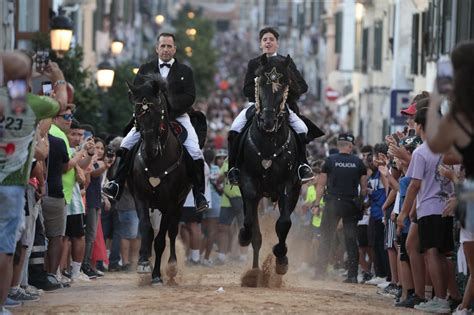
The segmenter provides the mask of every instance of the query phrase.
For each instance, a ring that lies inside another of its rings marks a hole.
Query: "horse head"
[[[289,66],[291,59],[289,55],[284,59],[278,56],[268,58],[264,53],[260,61],[260,67],[256,70],[255,87],[255,95],[258,127],[262,130],[268,133],[276,132],[282,124],[285,112],[285,106],[291,82]]]
[[[129,89],[129,99],[134,105],[134,117],[142,138],[145,152],[149,158],[153,158],[163,153],[165,141],[169,130],[168,123],[168,118],[166,90],[166,83],[157,75],[154,74],[150,75],[138,75],[133,84],[127,82]]]

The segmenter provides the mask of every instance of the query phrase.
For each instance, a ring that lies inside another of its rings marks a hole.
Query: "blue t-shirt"
[[[368,183],[369,191],[371,191],[369,195],[370,200],[371,204],[370,213],[370,217],[374,219],[379,220],[383,218],[383,212],[382,207],[386,199],[386,194],[385,189],[381,180],[380,179],[381,175],[379,171],[376,172],[369,177]]]
[[[401,210],[405,199],[408,187],[411,181],[410,177],[404,176],[406,177],[402,177],[399,181],[399,191],[400,197],[399,195],[400,203],[399,201],[400,206],[400,210]],[[408,234],[409,229],[411,222],[411,221],[408,215],[404,220],[404,228],[402,229],[402,233],[404,234]]]

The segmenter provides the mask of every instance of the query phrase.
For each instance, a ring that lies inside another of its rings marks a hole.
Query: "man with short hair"
[[[287,103],[289,116],[288,120],[291,127],[298,136],[299,164],[297,172],[300,180],[304,183],[313,179],[314,175],[308,163],[306,156],[306,147],[308,131],[307,122],[312,128],[316,128],[307,118],[305,122],[298,116],[299,110],[296,103],[300,96],[308,91],[308,86],[291,58],[289,68],[296,81],[294,85],[289,89]],[[228,135],[229,149],[229,171],[227,176],[231,184],[238,185],[240,174],[237,163],[237,156],[239,148],[239,137],[247,122],[247,111],[256,103],[255,94],[255,84],[256,70],[260,67],[261,55],[249,61],[244,81],[243,93],[248,99],[250,105],[240,112],[233,122]],[[278,41],[279,37],[279,33],[273,27],[264,27],[259,33],[260,48],[267,58],[283,58],[285,57],[277,53],[279,45]],[[316,133],[316,137],[322,135]],[[316,132],[321,132],[318,128]]]
[[[321,243],[319,251],[318,250],[316,277],[324,277],[329,259],[330,248],[338,222],[342,217],[346,249],[348,256],[349,265],[348,276],[344,282],[351,283],[357,283],[358,265],[357,223],[362,217],[361,202],[367,193],[367,170],[362,160],[352,154],[354,142],[354,136],[349,134],[339,134],[337,145],[340,153],[327,157],[323,166],[317,186],[317,197],[313,206],[313,210],[319,208],[321,199],[324,196],[325,204],[325,209],[321,225]],[[327,184],[327,191],[325,195],[323,194]]]
[[[191,122],[188,112],[192,110],[192,106],[195,100],[195,86],[192,69],[187,66],[178,62],[174,56],[176,52],[175,37],[172,33],[161,33],[157,38],[155,49],[158,58],[151,61],[140,66],[137,76],[146,74],[159,73],[163,79],[167,81],[167,93],[169,100],[169,109],[170,118],[179,122],[186,130],[188,135],[183,145],[191,158],[185,158],[189,175],[192,179],[194,199],[197,211],[205,211],[208,207],[208,203],[204,194],[205,190],[204,161],[197,134]],[[125,181],[130,167],[132,157],[131,154],[127,154],[139,140],[140,135],[134,126],[122,141],[121,148],[125,156],[121,160],[117,172],[112,180],[103,188],[103,192],[109,197],[115,199],[119,199]]]
[[[60,198],[45,196],[43,200],[43,212],[46,237],[49,239],[47,254],[48,260],[47,271],[52,274],[56,273],[60,263],[62,248],[63,237],[65,236],[67,216],[66,213],[66,205],[71,203],[73,192],[73,188],[76,181],[76,175],[75,166],[78,165],[84,167],[90,163],[90,156],[87,151],[92,149],[87,145],[78,152],[71,151],[69,140],[67,136],[73,120],[72,108],[69,104],[65,110],[61,111],[53,120],[49,133],[54,137],[62,139],[66,146],[69,156],[69,161],[62,170],[62,190],[64,197]]]

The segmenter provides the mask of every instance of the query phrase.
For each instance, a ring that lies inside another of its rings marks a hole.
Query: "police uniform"
[[[349,267],[348,278],[357,278],[358,269],[357,223],[362,214],[360,205],[358,203],[359,190],[358,189],[361,177],[366,175],[366,168],[361,159],[351,154],[337,153],[326,158],[322,172],[327,174],[327,179],[324,214],[321,225],[321,243],[317,260],[317,268],[324,272],[328,263],[330,248],[339,221],[342,217],[346,248],[349,262]],[[353,142],[353,136],[349,135],[341,135],[338,140],[341,140]]]

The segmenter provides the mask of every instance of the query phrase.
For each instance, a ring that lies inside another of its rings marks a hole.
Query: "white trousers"
[[[194,128],[191,123],[189,115],[186,113],[176,118],[177,121],[186,129],[187,133],[187,137],[183,144],[186,149],[192,158],[195,160],[203,159],[203,154],[200,148],[197,134]],[[140,138],[140,134],[136,130],[134,126],[129,132],[123,139],[121,143],[121,147],[126,149],[130,151]]]
[[[306,134],[308,133],[308,129],[305,123],[300,119],[296,113],[295,113],[287,106],[289,114],[289,124],[298,135],[302,133]],[[231,130],[240,133],[245,126],[247,122],[246,111],[255,103],[249,103],[250,106],[248,106],[242,110],[239,114],[234,120],[230,129]]]

